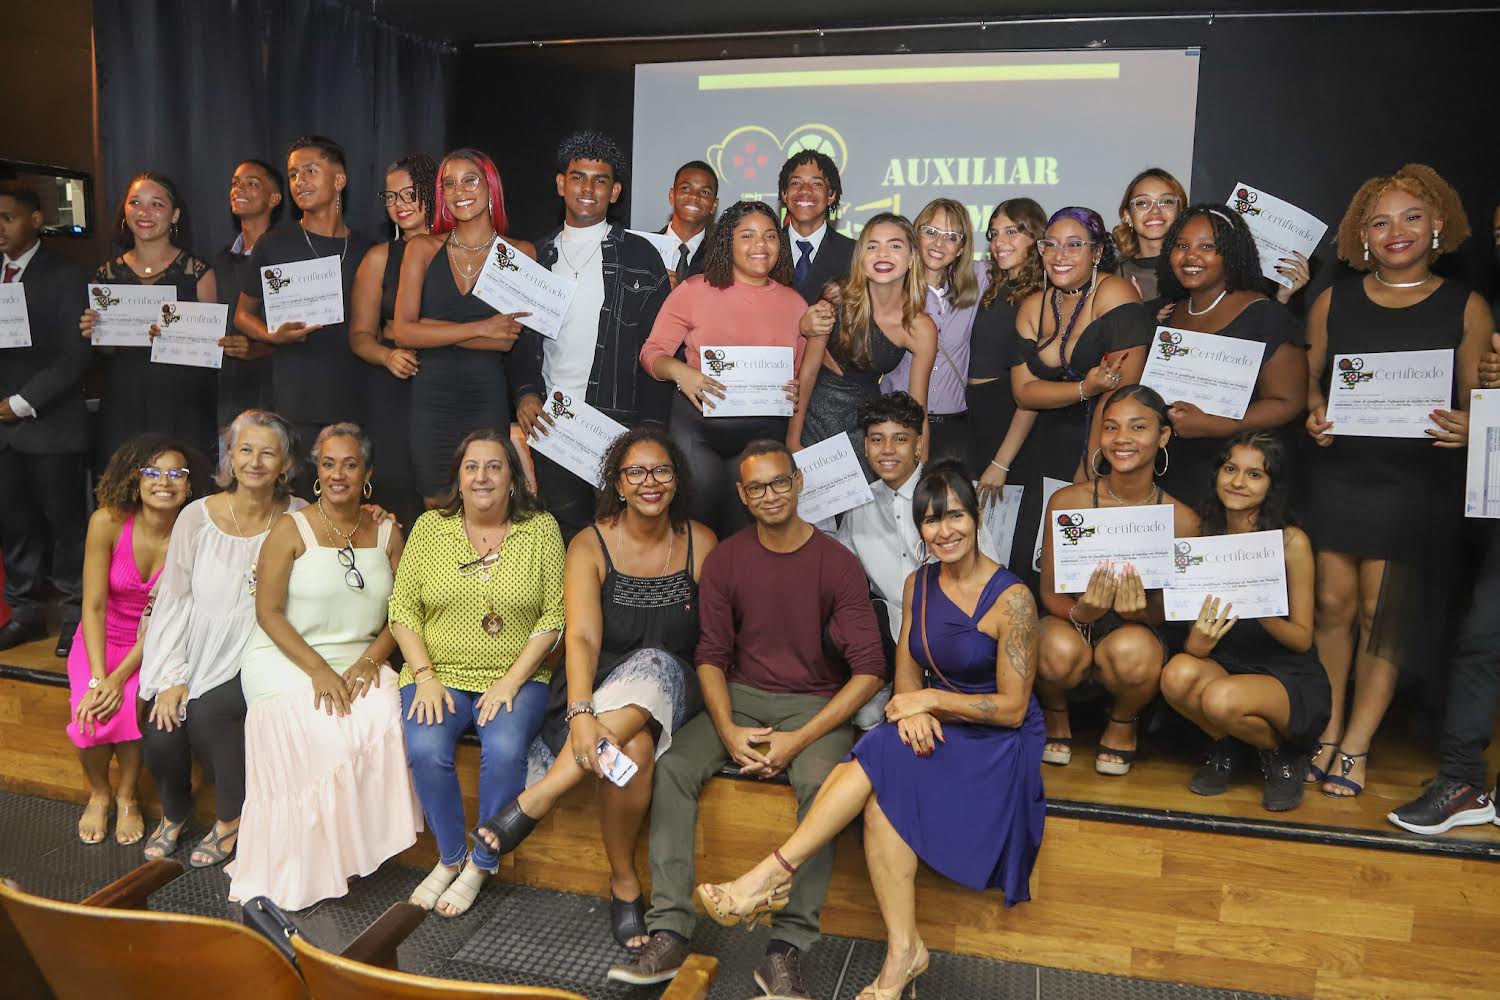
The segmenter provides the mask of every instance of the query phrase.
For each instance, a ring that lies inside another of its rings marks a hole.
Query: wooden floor
[[[1489,860],[1318,843],[1062,815],[1064,803],[1107,803],[1180,816],[1265,819],[1253,776],[1224,796],[1205,800],[1185,790],[1194,762],[1150,754],[1123,780],[1093,774],[1088,736],[1080,732],[1073,766],[1046,769],[1047,791],[1055,806],[1032,883],[1033,901],[1007,910],[996,893],[973,893],[923,869],[917,890],[922,934],[936,948],[1065,968],[1302,997],[1333,998],[1471,998],[1500,996],[1487,961],[1500,935],[1500,869]],[[65,689],[0,677],[0,787],[78,801],[84,797],[75,755],[63,731],[68,708]],[[730,878],[774,848],[796,822],[789,788],[716,778],[704,790],[699,830],[699,876],[710,881]],[[502,866],[502,878],[540,887],[606,895],[607,875],[591,793],[580,788]],[[1314,793],[1290,819],[1305,826],[1394,832],[1383,813],[1416,795],[1435,767],[1430,755],[1402,740],[1378,744],[1370,789],[1355,801],[1332,801]],[[843,835],[822,926],[831,933],[877,938],[883,935],[858,840]],[[0,655],[0,662],[52,672],[64,670],[46,642]],[[460,779],[472,816],[476,803],[477,749],[462,745],[459,754]],[[1446,837],[1500,848],[1500,829],[1486,825]],[[403,860],[428,866],[436,859],[431,837],[424,836]],[[637,853],[640,871],[647,872],[644,840]]]

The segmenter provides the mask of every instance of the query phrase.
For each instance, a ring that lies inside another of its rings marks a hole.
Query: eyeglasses
[[[1049,239],[1036,240],[1036,246],[1041,254],[1048,255],[1059,253],[1071,256],[1079,254],[1096,245],[1096,241],[1069,240],[1065,242]]]
[[[671,484],[675,478],[675,468],[670,465],[662,465],[651,468],[637,465],[623,467],[621,473],[629,484],[638,485],[644,482],[648,475],[654,481],[659,484]]]
[[[142,478],[153,481],[159,478],[164,477],[171,481],[176,482],[188,477],[190,470],[186,467],[170,469],[161,469],[154,467],[143,467],[138,470]]]
[[[483,179],[478,174],[471,174],[456,180],[452,178],[442,178],[441,187],[445,192],[457,189],[467,193],[472,193],[477,191]]]
[[[1153,207],[1165,210],[1176,210],[1182,201],[1174,194],[1157,198],[1152,198],[1148,196],[1141,196],[1133,199],[1128,203],[1130,208],[1138,212],[1150,211]]]
[[[365,586],[364,578],[355,565],[355,554],[351,543],[346,542],[345,546],[337,550],[336,554],[340,563],[345,569],[344,581],[350,589],[362,590]]]
[[[942,230],[929,225],[924,225],[918,228],[921,234],[930,238],[941,238],[947,242],[956,245],[962,243],[964,238],[962,233],[958,232]]]
[[[407,204],[415,204],[418,200],[417,192],[414,186],[410,186],[397,190],[387,190],[380,192],[378,196],[386,207],[394,205],[398,200]]]
[[[768,487],[777,494],[787,494],[792,488],[794,481],[792,476],[783,475],[775,478],[768,483],[751,482],[743,484],[743,488],[748,496],[753,499],[760,499],[765,495]]]
[[[496,550],[486,553],[473,560],[459,564],[457,571],[458,575],[462,577],[471,576],[486,570],[498,563],[500,559],[500,552]]]

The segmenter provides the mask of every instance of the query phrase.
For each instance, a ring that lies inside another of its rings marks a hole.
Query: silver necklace
[[[320,254],[311,242],[307,228],[303,225],[299,224],[309,249],[316,257]],[[346,228],[346,232],[343,239],[343,245],[339,255],[341,266],[344,261],[347,252],[349,240],[349,232]]]
[[[582,268],[587,266],[602,247],[602,241],[596,245],[581,265],[574,266],[566,251],[560,238],[556,244],[563,261],[573,273],[575,281],[579,278]]]
[[[1152,492],[1143,501],[1130,501],[1123,498],[1116,494],[1112,489],[1110,483],[1109,478],[1105,476],[1104,481],[1105,489],[1109,496],[1121,504],[1127,506],[1138,506],[1150,503],[1154,503],[1157,498],[1159,487],[1153,484]]]
[[[458,241],[455,229],[449,233],[449,242],[453,245],[463,250],[470,252],[487,252],[492,245],[497,235],[493,230],[485,243],[471,246]]]
[[[1399,289],[1406,289],[1420,287],[1432,279],[1431,273],[1418,281],[1406,282],[1392,282],[1383,278],[1378,271],[1373,271],[1372,275],[1378,283],[1390,288]]]
[[[256,594],[257,580],[255,559],[253,555],[244,574],[248,593],[252,596]],[[231,494],[226,501],[237,536],[242,538],[253,537],[244,535],[233,506],[233,498]],[[259,534],[263,534],[268,531],[276,513],[276,505],[274,500],[265,526]]]
[[[468,247],[450,236],[451,245],[447,249],[450,262],[457,267],[460,273],[467,279],[473,278],[483,266],[484,259],[483,255],[478,263],[467,265],[454,254],[453,250],[454,246],[470,252],[481,251],[487,255],[489,247],[493,243],[496,236],[492,235],[488,244],[480,247]]]
[[[1188,314],[1192,316],[1200,316],[1205,315],[1217,307],[1228,294],[1227,286],[1206,308],[1200,311],[1193,309],[1190,295],[1186,304]]]

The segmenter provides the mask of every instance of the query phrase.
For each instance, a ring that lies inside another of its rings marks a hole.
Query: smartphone
[[[601,738],[595,747],[603,775],[618,787],[625,787],[638,771],[637,764],[606,739]]]

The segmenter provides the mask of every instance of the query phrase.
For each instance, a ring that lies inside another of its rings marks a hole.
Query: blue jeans
[[[548,699],[549,685],[528,680],[517,694],[509,714],[503,708],[486,726],[475,726],[475,706],[481,694],[449,688],[456,711],[444,710],[442,723],[422,724],[408,717],[416,689],[410,684],[401,689],[407,762],[428,824],[438,842],[442,863],[453,866],[463,861],[468,843],[468,826],[455,766],[455,751],[458,738],[473,727],[481,741],[481,763],[479,783],[479,821],[490,818],[524,789],[529,747],[540,729]],[[498,868],[498,854],[477,842],[470,860],[480,869],[492,872]]]

